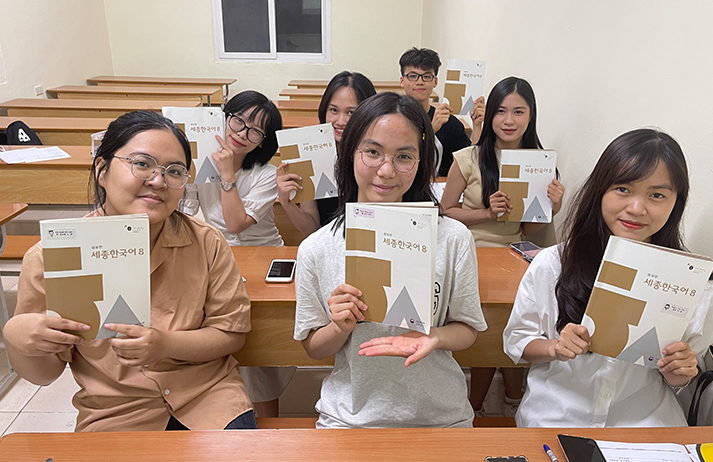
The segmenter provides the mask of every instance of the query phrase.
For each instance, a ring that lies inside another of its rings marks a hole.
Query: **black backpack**
[[[5,144],[10,145],[41,145],[43,144],[35,132],[31,129],[22,121],[15,121],[8,125],[5,133],[6,139]]]

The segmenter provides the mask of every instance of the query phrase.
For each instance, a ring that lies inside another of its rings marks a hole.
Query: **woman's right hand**
[[[366,318],[361,312],[369,307],[357,298],[363,294],[360,290],[348,284],[342,284],[333,290],[328,301],[332,321],[342,332],[351,332],[355,328],[357,321],[362,321]]]
[[[587,328],[581,324],[568,323],[562,330],[559,337],[552,345],[550,354],[553,358],[561,361],[565,361],[573,359],[577,356],[586,353],[591,343],[591,339]]]
[[[277,168],[276,181],[278,192],[278,196],[280,203],[284,205],[289,204],[292,190],[296,192],[304,189],[296,182],[302,180],[300,176],[294,173],[285,173],[284,170],[288,164],[283,163]]]
[[[17,352],[26,356],[44,356],[57,353],[71,349],[74,345],[83,343],[83,339],[78,336],[64,332],[63,330],[85,331],[90,329],[89,325],[41,313],[23,313],[12,317],[6,324],[3,333],[6,342]]]
[[[509,196],[501,191],[499,190],[490,196],[490,204],[489,209],[492,220],[496,220],[501,213],[511,212],[512,208]]]

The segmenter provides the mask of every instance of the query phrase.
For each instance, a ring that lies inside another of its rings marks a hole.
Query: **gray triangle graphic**
[[[656,364],[661,357],[662,356],[659,347],[659,342],[655,326],[654,327],[632,344],[621,352],[616,358],[633,363],[643,357],[644,366],[651,368],[657,368]]]
[[[109,323],[115,323],[135,325],[144,325],[137,317],[125,301],[121,295],[119,295],[112,308],[104,321],[104,324]],[[97,334],[96,339],[112,338],[116,337],[117,333],[112,331],[107,330],[102,326]]]
[[[473,109],[474,105],[474,101],[472,95],[471,95],[466,102],[464,106],[463,106],[459,115],[466,115],[471,113],[469,112]]]
[[[537,197],[535,198],[523,215],[521,221],[524,222],[549,223],[550,221],[543,209]]]
[[[410,329],[419,331],[425,333],[425,329],[406,287],[404,287],[388,311],[383,321],[384,324],[396,326],[401,326],[405,320]]]
[[[201,184],[209,182],[219,182],[220,178],[215,168],[210,160],[206,158],[203,163],[200,169],[196,175],[194,182],[196,184]]]
[[[322,172],[315,193],[315,199],[319,199],[333,197],[337,197],[337,188],[327,176],[324,172]]]

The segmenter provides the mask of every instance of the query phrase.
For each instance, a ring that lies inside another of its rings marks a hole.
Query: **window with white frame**
[[[329,35],[329,0],[212,0],[216,56],[220,60],[263,60],[317,62],[328,62],[330,58]]]

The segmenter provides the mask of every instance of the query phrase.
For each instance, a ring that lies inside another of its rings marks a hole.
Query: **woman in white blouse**
[[[630,426],[686,426],[686,420],[674,394],[677,389],[687,385],[697,375],[697,355],[701,355],[713,339],[713,313],[709,309],[713,286],[710,282],[691,320],[682,340],[666,346],[657,370],[589,352],[590,335],[581,322],[609,236],[614,235],[680,250],[684,249],[680,228],[689,188],[688,174],[684,155],[678,143],[665,133],[650,129],[639,129],[621,135],[606,148],[593,171],[575,198],[573,209],[565,222],[565,239],[561,245],[544,249],[534,260],[522,280],[510,318],[503,335],[505,352],[517,363],[532,362],[526,391],[516,417],[517,426],[577,427]]]

